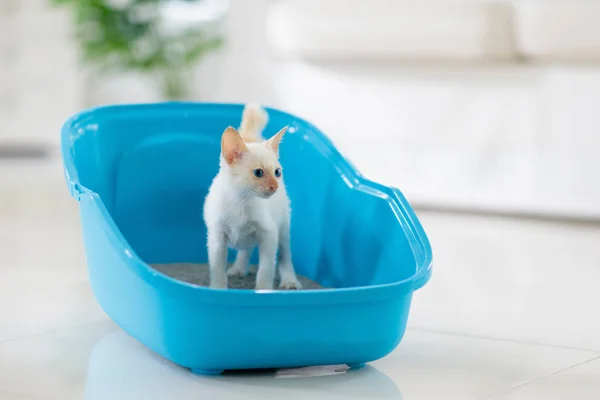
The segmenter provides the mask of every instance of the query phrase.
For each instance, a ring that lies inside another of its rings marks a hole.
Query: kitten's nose
[[[277,189],[278,188],[278,184],[277,181],[273,180],[274,181],[269,182],[268,187],[269,191],[274,193]]]

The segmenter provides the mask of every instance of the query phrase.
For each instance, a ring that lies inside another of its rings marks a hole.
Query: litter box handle
[[[431,276],[432,264],[432,252],[429,240],[419,220],[414,211],[400,190],[392,187],[395,198],[401,206],[401,213],[407,226],[410,230],[412,234],[412,245],[415,252],[416,271],[413,277],[413,290],[417,290],[424,286],[429,280]]]

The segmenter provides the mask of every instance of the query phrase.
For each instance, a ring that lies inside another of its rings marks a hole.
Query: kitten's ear
[[[285,127],[280,130],[280,131],[267,141],[268,146],[277,154],[278,154],[279,145],[284,135],[288,129],[287,125]]]
[[[227,163],[230,164],[234,163],[237,160],[241,159],[248,149],[237,130],[230,126],[224,132],[221,140],[222,154]]]

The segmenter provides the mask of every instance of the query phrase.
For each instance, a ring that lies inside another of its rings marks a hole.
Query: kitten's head
[[[282,169],[278,159],[278,152],[280,141],[287,130],[286,126],[270,139],[260,143],[245,143],[238,132],[232,127],[228,127],[222,135],[221,146],[223,161],[227,164],[227,169],[237,188],[266,199],[271,196],[277,191],[282,174]]]

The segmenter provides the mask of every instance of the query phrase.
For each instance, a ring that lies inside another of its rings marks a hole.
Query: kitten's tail
[[[263,140],[262,135],[262,131],[266,125],[268,120],[268,116],[265,110],[258,104],[254,103],[250,103],[245,106],[242,116],[242,120],[239,129],[240,135],[245,142],[259,142]]]

